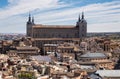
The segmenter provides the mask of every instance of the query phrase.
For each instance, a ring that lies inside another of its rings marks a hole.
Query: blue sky
[[[76,25],[76,23],[78,19],[78,15],[82,13],[82,11],[83,11],[85,15],[85,19],[87,20],[88,26],[88,32],[120,32],[120,0],[0,0],[0,33],[25,33],[26,31],[26,23],[28,19],[28,16],[29,12],[33,15],[35,19],[35,23],[38,24],[61,25]]]

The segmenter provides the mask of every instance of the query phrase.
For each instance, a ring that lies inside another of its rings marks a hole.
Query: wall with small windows
[[[68,29],[62,28],[51,28],[53,29],[49,28],[34,28],[33,31],[33,38],[79,38],[78,31],[78,29],[76,28],[66,28]]]

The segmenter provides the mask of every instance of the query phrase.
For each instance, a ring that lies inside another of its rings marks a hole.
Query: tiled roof
[[[51,62],[51,60],[52,62],[51,57],[47,56],[43,56],[40,55],[36,56],[31,56],[31,57],[39,62],[43,61],[46,62]]]
[[[41,25],[43,24],[39,25],[37,24],[32,27],[34,28],[75,28],[75,26],[71,25]]]
[[[16,47],[16,49],[21,50],[23,49],[28,50],[26,49],[32,50],[39,49],[37,47],[33,47],[25,46],[23,47]]]
[[[44,46],[58,46],[58,44],[44,44]]]
[[[90,58],[100,58],[105,57],[107,56],[103,53],[92,53],[88,52],[88,53],[82,55],[79,57]]]
[[[98,70],[97,69],[96,74],[98,74],[102,77],[119,77],[120,79],[120,70]]]
[[[80,65],[81,69],[96,69],[96,67],[92,65]]]

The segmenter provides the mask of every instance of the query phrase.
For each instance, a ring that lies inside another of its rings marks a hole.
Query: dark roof
[[[92,79],[103,79],[97,74],[91,74],[90,77]]]

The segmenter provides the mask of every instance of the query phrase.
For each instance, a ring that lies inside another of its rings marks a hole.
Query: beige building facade
[[[77,25],[49,25],[35,24],[34,22],[34,18],[31,18],[30,14],[28,20],[26,27],[27,35],[27,36],[33,38],[34,40],[34,45],[38,47],[40,48],[43,44],[44,43],[39,44],[41,45],[39,46],[37,46],[36,43],[36,41],[37,43],[39,38],[39,40],[44,39],[50,41],[49,39],[53,39],[54,38],[58,40],[61,39],[63,40],[66,39],[64,40],[68,39],[68,41],[74,38],[81,39],[79,38],[83,38],[87,36],[87,23],[85,19],[84,18],[84,13],[82,13],[82,17],[80,19],[80,15],[76,24]],[[48,44],[49,43],[45,43],[44,44]]]

